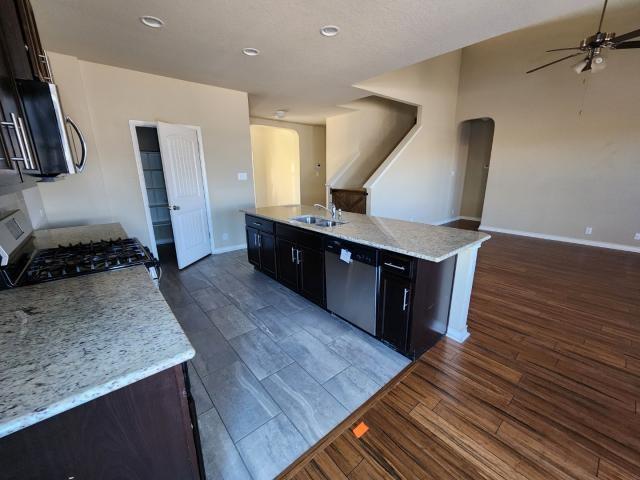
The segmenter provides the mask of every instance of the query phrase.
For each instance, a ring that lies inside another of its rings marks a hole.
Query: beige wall
[[[407,138],[403,147],[384,163],[368,183],[370,207],[369,212],[375,215],[428,223],[442,220],[453,214],[458,200],[454,192],[456,179],[460,174],[457,170],[456,148],[458,137],[455,119],[461,52],[456,51],[409,67],[385,74],[357,85],[358,87],[380,95],[421,106],[418,113],[418,126]]]
[[[586,17],[520,31],[490,40],[463,50],[458,116],[459,121],[488,116],[495,120],[495,131],[489,176],[482,222],[485,226],[640,247],[640,242],[632,238],[640,229],[640,95],[638,87],[640,76],[640,55],[634,50],[606,52],[608,67],[600,73],[577,75],[570,67],[571,61],[528,75],[524,71],[557,57],[542,53],[547,49],[575,44],[575,40],[593,29],[593,17]],[[637,27],[640,6],[620,13],[613,10],[607,15],[607,31],[625,32]],[[593,235],[585,235],[586,226],[593,227]]]
[[[465,123],[467,138],[467,156],[463,172],[464,179],[460,209],[460,215],[478,219],[482,216],[487,180],[490,162],[494,124],[490,119],[477,119]]]
[[[39,184],[48,220],[54,225],[64,225],[118,221],[122,223],[128,234],[140,238],[145,244],[149,243],[143,203],[134,156],[129,120],[158,121],[201,126],[211,205],[215,248],[220,249],[245,243],[243,220],[239,208],[254,205],[247,93],[235,91],[83,61],[69,56],[51,53],[50,58],[66,114],[75,117],[87,135],[89,158],[86,171],[53,184]],[[248,181],[238,181],[238,172],[248,172]]]
[[[326,118],[327,136],[327,183],[333,187],[362,187],[368,179],[415,123],[416,119],[416,107],[392,100],[374,96],[371,96],[343,105],[355,111]]]
[[[300,204],[300,155],[298,134],[295,130],[259,125],[250,125],[252,151],[254,184],[256,202],[256,207]]]
[[[263,125],[291,129],[298,133],[300,156],[300,203],[307,205],[324,202],[325,196],[326,152],[325,148],[326,140],[326,130],[324,125],[310,125],[252,117],[250,121],[252,125]]]

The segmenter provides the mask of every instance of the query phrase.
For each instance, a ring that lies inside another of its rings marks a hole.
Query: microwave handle
[[[67,116],[65,120],[73,129],[77,135],[80,141],[81,147],[81,158],[80,162],[75,164],[76,170],[79,173],[83,171],[86,163],[87,155],[87,148],[86,143],[84,137],[82,133],[74,121],[68,116]]]

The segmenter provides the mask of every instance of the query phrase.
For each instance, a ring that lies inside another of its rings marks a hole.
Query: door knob
[[[169,205],[168,208],[170,210],[180,210],[180,206],[174,205]]]

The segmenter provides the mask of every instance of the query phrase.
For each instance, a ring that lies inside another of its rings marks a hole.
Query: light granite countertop
[[[335,237],[435,262],[440,262],[462,251],[479,245],[491,237],[486,233],[405,221],[345,212],[339,220],[347,223],[330,227],[321,227],[291,220],[292,217],[307,215],[330,218],[329,214],[325,210],[305,205],[294,205],[243,209],[245,213],[267,219],[289,224]]]
[[[190,359],[195,352],[162,295],[152,282],[144,265],[128,268],[0,291],[0,438]],[[126,235],[119,223],[38,231],[35,236],[39,248]]]

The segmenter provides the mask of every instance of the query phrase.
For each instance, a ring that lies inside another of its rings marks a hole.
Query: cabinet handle
[[[301,257],[301,251],[298,249],[296,249],[296,262],[298,265],[302,262]]]
[[[21,128],[22,122],[14,113],[10,113],[11,121],[4,121],[0,122],[1,125],[8,128],[12,128],[15,130],[18,143],[18,147],[20,152],[20,157],[11,157],[11,161],[20,161],[24,162],[25,169],[32,169],[34,168],[31,163],[31,160],[27,154],[25,146],[25,141],[26,137],[24,136]]]
[[[295,250],[293,246],[291,248],[291,259],[292,263],[296,263]]]
[[[43,54],[37,54],[40,59],[41,63],[43,63],[46,69],[46,76],[42,77],[48,82],[53,84],[53,75],[50,66],[48,56],[45,51]]]
[[[409,291],[409,289],[405,288],[404,287],[403,302],[403,309],[402,307],[403,312],[406,311],[407,307],[408,307],[407,298]]]
[[[263,246],[261,244],[261,236],[260,234],[256,234],[257,236],[258,243],[258,247],[259,247]]]
[[[399,266],[392,263],[386,262],[385,261],[384,265],[387,266],[403,271],[405,271],[405,267]]]
[[[36,170],[36,165],[34,160],[32,154],[30,146],[29,141],[26,134],[26,129],[22,118],[18,117],[17,121],[20,128],[18,132],[19,136],[21,133],[23,140],[24,148],[28,162],[28,168],[32,170]]]

